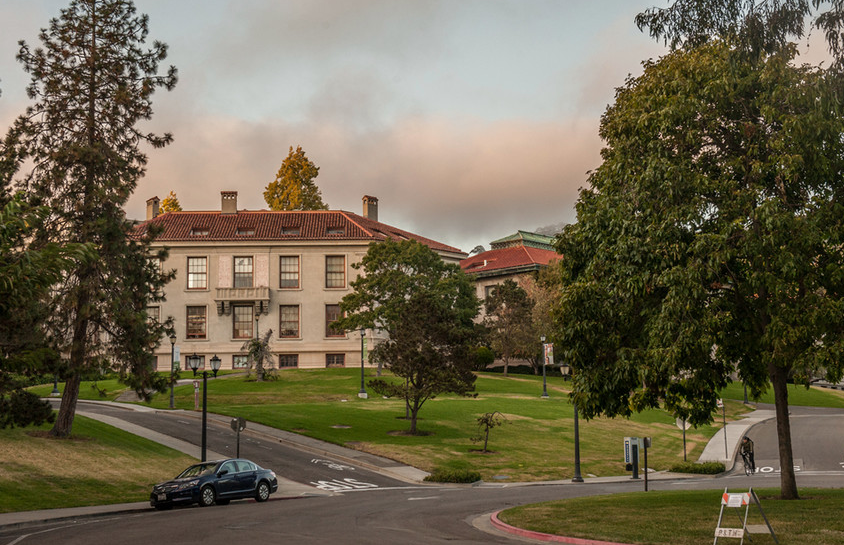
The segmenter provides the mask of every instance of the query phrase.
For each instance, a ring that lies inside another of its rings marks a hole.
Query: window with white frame
[[[325,265],[325,284],[326,288],[345,288],[345,256],[341,256],[334,255],[332,256],[326,256]]]
[[[248,339],[253,337],[253,315],[254,307],[251,305],[232,305],[233,327],[233,338],[238,339]]]
[[[300,287],[300,275],[299,256],[280,256],[280,276],[279,287],[283,289],[296,289]]]
[[[253,286],[253,257],[234,257],[234,288],[244,288]]]
[[[248,367],[248,355],[233,355],[232,360],[232,365],[233,369],[242,369]]]
[[[207,257],[187,257],[187,289],[207,289]]]
[[[186,339],[205,339],[207,332],[207,310],[205,306],[188,306],[186,309]]]
[[[280,305],[279,310],[280,321],[279,326],[279,337],[284,338],[298,338],[300,333],[299,318],[299,305]]]

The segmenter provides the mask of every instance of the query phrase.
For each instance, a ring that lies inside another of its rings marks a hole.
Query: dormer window
[[[236,236],[255,236],[255,228],[253,227],[239,227],[236,231]]]
[[[193,227],[190,231],[190,236],[208,236],[211,230],[207,227]]]
[[[342,227],[328,227],[327,230],[327,234],[330,235],[341,235],[341,236],[345,234],[345,229]]]
[[[281,235],[285,235],[292,236],[297,236],[299,235],[301,231],[299,226],[285,226],[287,227],[282,227]]]

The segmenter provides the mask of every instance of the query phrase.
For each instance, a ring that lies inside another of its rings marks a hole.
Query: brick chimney
[[[362,201],[363,199],[363,215],[364,217],[373,221],[378,221],[378,200],[376,197],[364,195]]]
[[[147,206],[146,213],[146,219],[150,220],[160,215],[160,200],[156,195],[146,201]]]
[[[221,210],[222,214],[237,214],[237,199],[238,191],[221,191]]]

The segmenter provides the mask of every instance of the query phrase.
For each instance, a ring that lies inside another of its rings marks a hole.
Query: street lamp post
[[[581,475],[580,460],[579,428],[577,405],[573,401],[574,427],[574,475],[571,482],[582,483],[584,481]],[[564,363],[561,367],[561,372],[564,378],[571,375],[571,367]]]
[[[549,397],[547,392],[546,379],[546,366],[548,362],[546,361],[545,342],[545,337],[544,335],[540,337],[541,341],[541,355],[542,361],[543,383],[543,392],[541,397],[545,399]]]
[[[173,374],[175,373],[175,343],[177,339],[175,333],[172,333],[169,337],[171,344],[171,366],[170,389],[170,393],[169,408],[172,409],[174,408],[174,378]]]
[[[360,331],[361,341],[361,381],[360,390],[357,397],[364,399],[368,398],[368,395],[365,389],[364,380],[364,371],[365,349],[365,328],[361,327],[359,331]]]
[[[202,370],[203,384],[202,409],[201,455],[201,461],[206,462],[207,440],[207,383],[208,371]],[[194,354],[187,359],[195,377],[199,367],[200,357]],[[215,378],[220,367],[221,361],[219,357],[215,354],[210,361],[214,377]]]

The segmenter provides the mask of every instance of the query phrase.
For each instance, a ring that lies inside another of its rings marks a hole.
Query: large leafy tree
[[[327,210],[328,206],[323,202],[320,190],[314,181],[320,170],[313,162],[309,160],[300,146],[294,151],[291,145],[287,158],[283,161],[274,181],[269,183],[264,192],[264,198],[271,210]]]
[[[348,330],[365,328],[381,330],[389,336],[369,353],[371,361],[386,365],[403,383],[378,378],[369,382],[369,386],[382,395],[400,397],[406,400],[410,414],[410,434],[417,434],[417,415],[423,404],[437,395],[450,392],[465,395],[474,389],[473,359],[475,329],[473,319],[477,315],[480,303],[475,295],[473,283],[457,265],[445,263],[438,254],[423,244],[410,240],[398,242],[389,239],[383,242],[371,244],[367,253],[356,267],[364,273],[350,284],[354,291],[343,298],[341,308],[347,315],[335,323],[335,328]]]
[[[636,16],[636,23],[641,30],[647,28],[653,38],[662,40],[675,49],[682,46],[691,47],[703,44],[713,38],[728,39],[738,51],[752,58],[787,50],[791,40],[803,38],[807,24],[823,32],[831,54],[839,64],[844,56],[844,2],[836,0],[675,0],[667,7],[650,9]]]
[[[484,302],[485,311],[484,324],[488,329],[488,339],[493,349],[504,363],[503,374],[507,377],[510,360],[515,357],[529,358],[536,352],[539,342],[538,338],[534,338],[532,324],[532,312],[534,303],[528,296],[525,290],[512,279],[508,279],[497,286]]]
[[[63,357],[64,394],[52,434],[66,437],[71,431],[82,376],[99,370],[118,368],[122,378],[142,395],[166,386],[166,378],[157,376],[150,364],[152,350],[160,340],[168,323],[151,323],[147,321],[146,306],[160,298],[162,284],[169,278],[158,269],[163,252],[151,259],[150,244],[155,231],[134,235],[122,209],[143,174],[147,158],[139,147],[142,142],[160,148],[171,142],[171,134],[157,135],[141,131],[136,125],[152,116],[151,97],[157,88],[171,89],[176,83],[175,67],[159,76],[158,65],[166,57],[167,47],[158,41],[146,50],[148,18],[138,14],[129,0],[72,0],[40,35],[41,46],[33,49],[21,41],[18,59],[32,78],[27,92],[34,102],[8,132],[16,144],[5,153],[34,166],[18,183],[33,203],[48,206],[50,213],[33,242],[86,243],[95,246],[99,258],[75,266],[53,290],[54,308],[49,325],[52,338]]]
[[[32,209],[20,195],[11,198],[0,211],[0,332],[0,427],[36,425],[53,420],[52,406],[24,389],[29,378],[56,373],[59,363],[59,354],[50,347],[43,325],[50,313],[49,292],[51,287],[62,280],[66,271],[93,257],[91,248],[77,244],[61,245],[49,243],[37,248],[27,246],[37,227],[47,214],[47,209]]]
[[[842,111],[838,95],[842,83],[835,72],[793,64],[793,46],[754,59],[728,41],[712,40],[706,44],[674,52],[655,62],[646,62],[643,76],[629,79],[603,117],[600,132],[606,143],[602,164],[591,175],[577,205],[578,223],[566,228],[556,244],[563,257],[563,287],[557,315],[561,345],[575,370],[574,402],[586,416],[621,415],[661,404],[696,425],[710,421],[718,395],[735,370],[754,395],[772,385],[776,404],[782,497],[798,498],[794,474],[788,408],[787,381],[804,382],[819,374],[835,381],[841,380],[844,345],[844,163]]]

